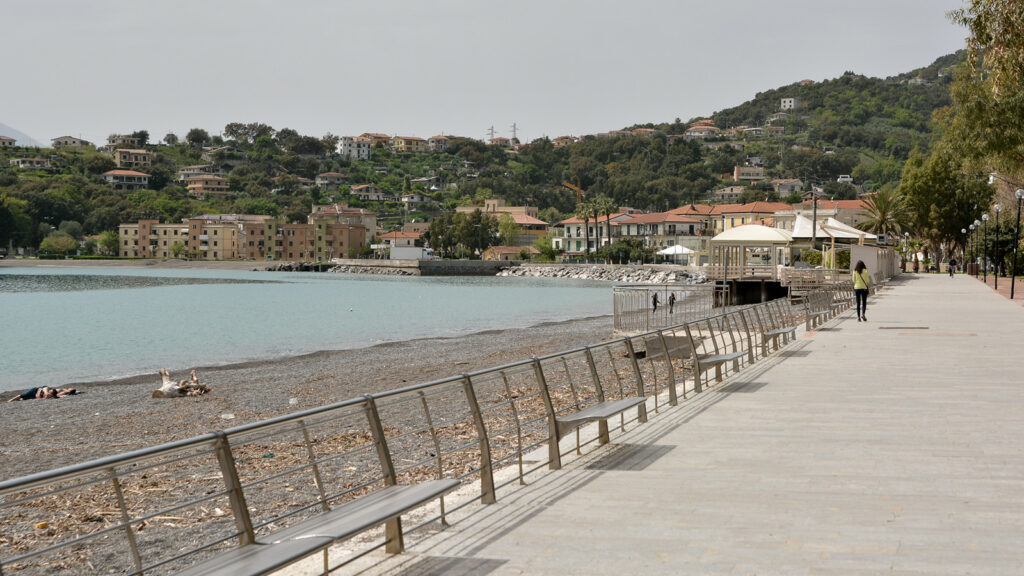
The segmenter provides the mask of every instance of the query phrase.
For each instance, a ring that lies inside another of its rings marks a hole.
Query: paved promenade
[[[867,323],[858,323],[852,311],[801,337],[778,357],[769,359],[613,440],[615,446],[580,459],[562,470],[537,476],[529,486],[501,496],[497,505],[483,507],[368,573],[518,575],[614,574],[851,575],[1024,574],[1024,310],[968,276],[908,275],[870,301]]]

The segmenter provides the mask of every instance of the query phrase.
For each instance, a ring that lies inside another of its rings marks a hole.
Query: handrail
[[[744,314],[760,306],[773,315],[768,303],[721,309],[700,319],[450,377],[371,394],[198,436],[0,482],[0,496],[19,495],[0,499],[0,522],[8,529],[9,513],[19,517],[14,535],[29,553],[0,552],[0,574],[7,574],[10,562],[34,561],[53,551],[65,553],[79,545],[102,550],[124,544],[132,553],[107,552],[135,567],[135,573],[177,569],[214,552],[206,541],[167,557],[151,544],[154,531],[166,529],[170,539],[200,521],[209,540],[252,542],[265,530],[303,519],[383,485],[446,477],[479,487],[469,499],[441,509],[458,509],[474,499],[485,504],[496,502],[498,489],[514,481],[496,479],[496,465],[517,466],[519,483],[562,455],[549,439],[554,417],[615,398],[654,398],[656,412],[663,393],[674,406],[678,389],[700,392],[700,375],[692,376],[689,352],[678,344],[687,327],[699,324],[709,343],[748,347],[751,362],[762,340]],[[116,521],[99,514],[99,524],[71,526],[65,539],[41,539],[31,529],[31,518],[45,518],[47,509],[69,505],[61,499],[68,494],[108,501],[111,484],[119,492]],[[548,442],[550,461],[525,471],[524,454]],[[139,549],[124,529],[148,522],[147,548]],[[387,549],[394,551],[401,543],[401,528],[389,522]],[[169,510],[182,517],[180,525],[160,526]],[[599,437],[581,443],[578,436],[576,450],[607,437],[607,427],[602,424]],[[620,426],[647,421],[645,408]],[[210,507],[225,506],[229,512],[211,516]]]

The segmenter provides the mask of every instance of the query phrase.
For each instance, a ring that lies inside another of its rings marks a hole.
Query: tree
[[[883,189],[873,194],[864,202],[867,213],[867,219],[856,226],[874,234],[884,234],[894,237],[900,237],[905,229],[909,229],[911,220],[911,214],[907,200],[903,193],[896,189]]]
[[[590,218],[593,213],[593,209],[588,200],[578,203],[574,216],[579,219],[583,220],[584,224],[585,242],[585,254],[589,260],[590,249],[589,238],[589,224]]]
[[[992,187],[976,174],[964,170],[961,159],[952,148],[940,142],[927,158],[917,151],[912,154],[903,173],[899,193],[905,195],[911,214],[910,224],[917,236],[928,241],[931,252],[938,253],[940,245],[960,242],[962,238],[961,229],[967,227],[978,215],[987,211],[993,195]]]
[[[604,195],[599,195],[593,199],[593,204],[595,208],[595,222],[597,222],[600,216],[604,215],[606,219],[606,229],[609,236],[609,243],[611,243],[611,231],[610,216],[618,212],[618,204],[611,198]],[[597,244],[600,248],[600,226],[597,226],[598,234]]]
[[[192,128],[186,135],[185,140],[192,146],[198,148],[210,142],[210,136],[206,130],[199,128]]]
[[[80,239],[83,235],[83,227],[78,221],[62,221],[58,227],[59,231],[75,239]]]
[[[140,147],[148,145],[149,141],[149,135],[148,131],[144,130],[139,130],[131,134],[131,137],[137,139]]]
[[[174,258],[180,258],[182,254],[187,251],[187,246],[180,240],[173,243],[171,247],[171,252]]]
[[[501,245],[506,246],[515,246],[519,245],[519,236],[520,228],[511,215],[507,213],[503,213],[498,220],[498,233],[501,240]]]
[[[951,88],[953,111],[943,119],[960,152],[971,158],[979,169],[1020,175],[1024,159],[1024,26],[1024,4],[1014,0],[969,0],[968,6],[949,12],[949,18],[971,30],[971,36],[967,43],[968,57],[959,71]]]
[[[116,256],[118,254],[119,240],[117,231],[113,230],[106,230],[100,234],[99,243],[100,247],[104,254]]]
[[[64,233],[56,232],[43,239],[40,245],[40,251],[47,253],[61,253],[66,255],[71,252],[77,250],[79,246],[78,241]]]

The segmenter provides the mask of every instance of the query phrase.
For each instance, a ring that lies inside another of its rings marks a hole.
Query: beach
[[[9,479],[261,420],[375,392],[428,382],[611,339],[613,318],[608,315],[515,329],[486,331],[458,337],[421,339],[381,344],[367,348],[321,352],[270,361],[211,367],[195,367],[200,381],[214,389],[204,396],[155,400],[150,394],[161,385],[159,373],[112,381],[75,384],[81,394],[61,399],[0,403],[0,479]],[[189,378],[188,368],[171,374],[176,381]]]

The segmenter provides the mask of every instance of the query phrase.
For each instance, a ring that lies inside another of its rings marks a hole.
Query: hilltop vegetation
[[[439,210],[407,213],[399,202],[361,202],[349,194],[348,187],[371,183],[392,194],[418,192],[438,200],[441,211],[461,205],[481,205],[484,198],[501,197],[510,205],[538,205],[542,218],[552,223],[574,213],[576,194],[560,184],[565,181],[580,185],[590,195],[604,195],[619,205],[657,212],[709,197],[711,191],[731,182],[726,175],[755,155],[763,164],[768,178],[800,178],[806,186],[817,185],[836,198],[853,197],[859,188],[835,182],[839,174],[851,174],[861,191],[895,188],[912,150],[929,150],[935,135],[932,113],[950,103],[950,69],[965,57],[960,53],[941,58],[929,66],[892,79],[867,78],[850,73],[822,83],[797,83],[761,93],[740,106],[716,112],[709,117],[723,133],[740,126],[763,127],[779,109],[781,98],[796,98],[800,104],[784,121],[774,121],[785,133],[762,136],[740,131],[704,141],[681,138],[695,120],[633,126],[654,131],[588,137],[561,147],[544,138],[522,146],[514,152],[472,139],[454,138],[445,153],[400,154],[381,147],[373,148],[370,161],[351,160],[335,154],[338,136],[312,137],[258,123],[230,123],[219,137],[197,127],[181,137],[169,133],[154,145],[144,130],[145,148],[156,153],[148,191],[124,192],[113,191],[98,176],[115,167],[109,157],[93,150],[18,148],[0,151],[0,245],[35,247],[64,222],[78,223],[82,234],[95,235],[147,216],[170,222],[205,213],[258,213],[302,221],[313,203],[339,202],[375,210],[386,228],[411,219],[431,219]],[[205,163],[204,150],[210,162],[224,169],[230,193],[198,200],[176,181],[180,167]],[[321,190],[303,181],[324,172],[343,172],[347,185],[338,190]],[[37,156],[51,160],[51,170],[17,170],[8,165],[8,158]],[[743,200],[778,198],[769,185],[751,185]],[[413,182],[426,176],[434,179],[430,185]]]

